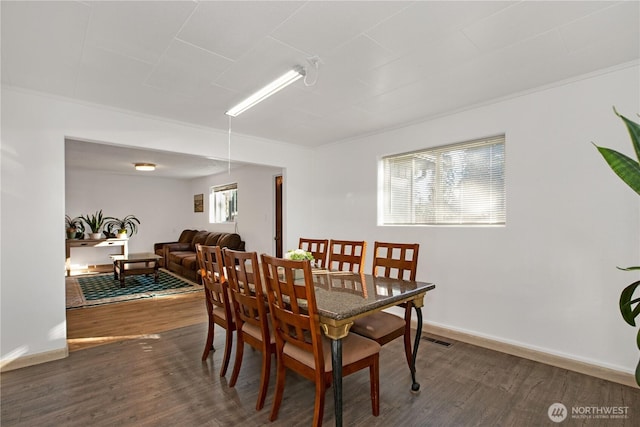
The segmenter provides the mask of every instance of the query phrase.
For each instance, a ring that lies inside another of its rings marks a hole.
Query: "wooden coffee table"
[[[125,287],[125,279],[127,276],[140,275],[144,274],[145,275],[153,274],[155,283],[159,283],[159,261],[162,257],[153,253],[130,253],[126,255],[109,255],[113,261],[114,280],[120,280],[120,287]]]

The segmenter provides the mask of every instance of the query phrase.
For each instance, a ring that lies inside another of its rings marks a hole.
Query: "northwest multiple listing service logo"
[[[553,403],[548,410],[548,415],[550,419],[554,422],[559,423],[563,421],[567,418],[567,408],[561,403]]]
[[[613,420],[628,419],[629,417],[629,407],[625,406],[573,406],[569,411],[564,404],[556,402],[550,405],[547,412],[549,419],[556,423],[562,423],[566,418],[586,420],[587,419]]]

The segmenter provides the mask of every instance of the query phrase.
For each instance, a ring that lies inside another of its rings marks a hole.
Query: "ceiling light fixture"
[[[156,166],[155,164],[151,163],[135,163],[134,165],[136,170],[139,171],[154,171]]]
[[[232,117],[236,117],[243,112],[255,105],[306,75],[306,70],[301,66],[297,65],[289,71],[264,87],[251,95],[224,113]]]

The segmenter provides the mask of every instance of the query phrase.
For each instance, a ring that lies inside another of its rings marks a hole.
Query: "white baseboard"
[[[423,333],[427,333],[493,350],[557,367],[592,376],[635,388],[639,388],[635,381],[634,375],[629,373],[599,366],[549,353],[466,333],[427,323],[423,323]],[[69,353],[67,346],[66,348],[16,358],[11,360],[0,360],[0,373],[68,357]],[[414,317],[411,324],[415,329],[416,323]]]
[[[21,368],[61,359],[68,357],[69,353],[67,345],[65,348],[19,357],[9,360],[3,359],[5,360],[0,361],[0,372],[5,372]]]
[[[639,388],[635,381],[634,375],[629,373],[608,368],[553,354],[520,346],[470,334],[427,323],[423,323],[423,333],[427,333],[497,351],[557,367],[592,376],[635,388]],[[415,319],[412,319],[413,327],[416,326]]]

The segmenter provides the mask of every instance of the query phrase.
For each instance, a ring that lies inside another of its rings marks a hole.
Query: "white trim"
[[[4,359],[0,361],[0,372],[6,372],[17,369],[35,365],[56,360],[63,359],[69,356],[68,346],[66,344],[64,348],[15,358],[11,359]]]
[[[635,381],[634,373],[614,367],[598,365],[569,356],[550,352],[514,343],[507,342],[486,336],[482,336],[428,322],[423,322],[423,332],[424,332],[508,354],[580,373],[603,379],[635,388],[639,388]],[[412,315],[412,327],[416,327],[417,323]]]

